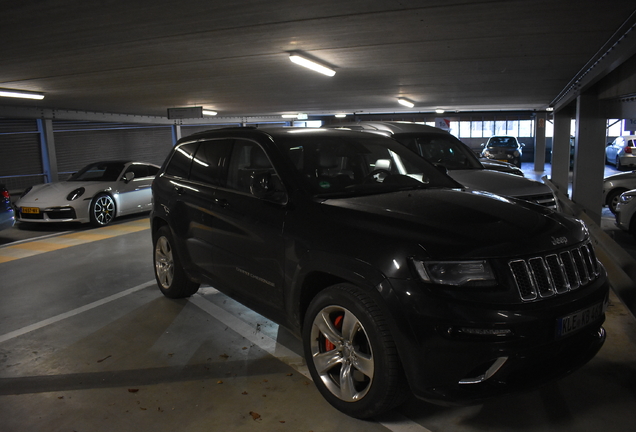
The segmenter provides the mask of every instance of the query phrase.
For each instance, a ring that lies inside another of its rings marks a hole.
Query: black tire
[[[606,200],[606,204],[610,210],[613,214],[616,214],[616,208],[621,194],[627,191],[627,189],[614,189],[608,193]]]
[[[116,205],[113,197],[105,193],[102,193],[95,196],[91,202],[89,210],[90,223],[94,226],[98,227],[102,227],[110,224],[115,217],[116,213]]]
[[[188,278],[180,263],[176,250],[174,248],[174,242],[169,227],[163,225],[153,237],[153,257],[155,277],[159,288],[165,297],[176,299],[189,297],[197,292],[200,284],[192,281]]]
[[[328,288],[320,292],[313,300],[308,308],[304,321],[303,334],[303,345],[308,367],[315,384],[325,399],[336,408],[348,415],[357,418],[366,418],[375,416],[394,408],[405,400],[409,393],[394,341],[391,335],[388,324],[383,312],[371,296],[355,286],[343,283]]]
[[[620,158],[617,154],[616,159],[616,168],[618,171],[622,171],[626,168],[621,164]]]

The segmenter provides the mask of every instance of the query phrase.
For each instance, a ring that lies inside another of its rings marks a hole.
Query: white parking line
[[[306,377],[311,380],[311,376],[307,368],[304,358],[276,341],[260,332],[256,328],[204,298],[201,294],[196,294],[188,299],[189,301],[252,343],[291,367]],[[382,416],[382,420],[377,422],[392,432],[431,432],[431,431],[417,423],[396,412],[393,412],[386,415]],[[212,288],[205,288],[206,293],[214,293],[216,290]]]
[[[0,336],[0,343],[7,341],[14,338],[55,323],[103,305],[148,287],[157,283],[153,280],[121,292],[102,299],[62,314],[50,318],[14,331]]]

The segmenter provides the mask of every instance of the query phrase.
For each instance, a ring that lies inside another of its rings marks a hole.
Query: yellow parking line
[[[149,219],[144,219],[101,228],[89,231],[84,231],[38,240],[0,247],[0,263],[7,262],[69,247],[115,237],[122,235],[138,232],[149,229]]]

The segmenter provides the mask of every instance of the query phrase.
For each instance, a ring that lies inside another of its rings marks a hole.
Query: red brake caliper
[[[334,320],[333,324],[336,329],[341,330],[342,328],[343,315],[338,315]],[[325,339],[325,352],[330,351],[335,349],[335,345],[332,343],[326,338]]]

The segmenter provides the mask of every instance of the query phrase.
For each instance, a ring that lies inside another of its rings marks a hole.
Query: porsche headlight
[[[83,195],[85,191],[85,189],[84,187],[80,187],[70,192],[66,198],[68,201],[72,201],[77,199]]]
[[[624,193],[625,194],[621,194],[619,200],[621,204],[626,204],[634,199],[635,195]]]
[[[491,267],[488,262],[484,260],[476,261],[429,261],[413,260],[414,267],[420,278],[425,282],[444,285],[459,286],[468,286],[483,287],[496,285],[496,280]]]

